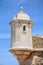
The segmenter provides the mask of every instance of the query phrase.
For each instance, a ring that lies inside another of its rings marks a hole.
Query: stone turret
[[[13,52],[13,55],[15,55],[17,59],[18,59],[20,64],[22,64],[22,62],[24,62],[30,55],[33,51],[32,40],[32,27],[33,23],[28,15],[24,13],[22,6],[20,9],[20,12],[17,14],[16,15],[10,23],[11,29],[11,46],[9,50],[12,54]]]

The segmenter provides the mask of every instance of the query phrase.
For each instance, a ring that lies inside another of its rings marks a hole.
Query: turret
[[[13,53],[14,57],[15,55],[16,57],[19,61],[20,64],[26,60],[26,57],[27,59],[32,52],[33,52],[32,39],[32,27],[33,23],[28,15],[24,13],[22,6],[20,9],[20,12],[17,14],[16,15],[10,23],[11,29],[11,46],[9,51],[12,53]]]

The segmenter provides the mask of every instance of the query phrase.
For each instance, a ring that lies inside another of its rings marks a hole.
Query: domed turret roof
[[[14,20],[30,20],[30,17],[26,14],[24,13],[23,8],[24,7],[20,7],[20,12],[17,14],[16,15],[13,19]]]

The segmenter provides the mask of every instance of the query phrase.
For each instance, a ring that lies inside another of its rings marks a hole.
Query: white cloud
[[[10,34],[0,34],[0,39],[10,38]]]

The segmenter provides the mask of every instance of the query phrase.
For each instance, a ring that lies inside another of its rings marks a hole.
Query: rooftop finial
[[[23,12],[23,7],[20,7],[20,12]]]

